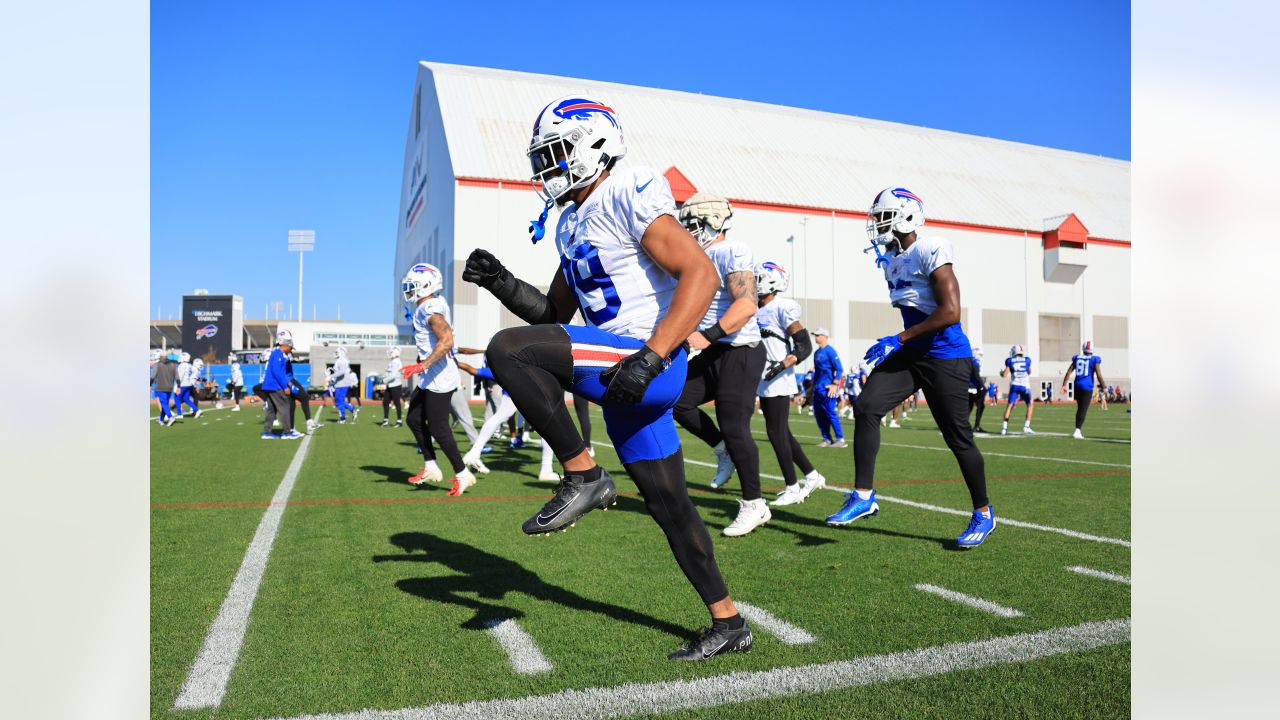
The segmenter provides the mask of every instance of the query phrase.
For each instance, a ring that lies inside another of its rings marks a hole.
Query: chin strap
[[[554,204],[554,200],[548,199],[545,206],[540,215],[536,220],[532,220],[528,230],[532,235],[532,242],[535,244],[542,239],[545,233],[545,224],[550,210]]]
[[[870,251],[874,250],[876,255],[875,262],[877,269],[879,269],[889,264],[890,260],[880,249],[880,244],[873,240],[870,247],[863,250],[864,254]]]

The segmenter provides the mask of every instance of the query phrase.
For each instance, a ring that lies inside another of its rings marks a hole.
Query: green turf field
[[[550,495],[551,484],[537,482],[538,447],[510,451],[502,440],[485,459],[492,471],[462,498],[446,497],[447,483],[414,488],[403,481],[421,466],[408,430],[376,428],[381,409],[367,403],[359,424],[339,426],[330,407],[309,441],[287,504],[276,506],[278,525],[239,649],[221,657],[230,678],[216,707],[177,710],[174,705],[301,442],[259,441],[261,409],[211,411],[167,429],[151,423],[151,715],[158,718],[282,718],[512,699],[512,704],[437,707],[418,716],[548,717],[526,698],[577,689],[599,690],[561,696],[588,709],[651,716],[655,709],[684,707],[661,717],[697,718],[966,717],[1114,717],[1129,715],[1129,585],[1067,570],[1077,566],[1130,576],[1130,418],[1124,405],[1091,409],[1084,441],[1070,439],[1075,406],[1038,406],[1034,427],[1043,435],[982,438],[992,503],[1004,524],[983,547],[957,552],[947,543],[964,529],[969,500],[956,465],[923,406],[900,429],[884,430],[877,475],[881,515],[841,529],[822,523],[842,502],[839,491],[819,491],[804,504],[774,509],[771,523],[740,539],[718,535],[737,512],[738,480],[721,492],[708,491],[714,454],[695,440],[684,446],[692,495],[715,539],[718,560],[733,596],[810,634],[814,642],[788,645],[755,623],[755,652],[689,665],[665,660],[707,617],[608,444],[598,409],[593,413],[597,458],[615,477],[622,497],[609,513],[591,513],[568,533],[530,539],[519,526]],[[810,416],[792,415],[792,428],[817,466],[832,483],[852,483],[852,449],[818,449],[816,425]],[[534,674],[518,674],[491,627],[505,620],[531,638],[550,668]],[[1022,613],[1006,618],[915,588],[922,583],[966,594]],[[756,417],[767,498],[781,489],[776,462]],[[1081,644],[1080,634],[1115,620],[1096,645]],[[1002,406],[992,406],[982,424],[998,430]],[[847,678],[822,686],[825,672]],[[1009,425],[1021,429],[1021,407]]]

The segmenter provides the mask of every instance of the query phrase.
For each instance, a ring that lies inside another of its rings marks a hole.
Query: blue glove
[[[864,356],[864,360],[869,364],[876,365],[883,361],[890,354],[902,346],[901,342],[896,335],[882,337],[870,348]]]

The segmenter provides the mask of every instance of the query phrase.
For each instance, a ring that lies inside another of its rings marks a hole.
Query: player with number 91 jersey
[[[555,240],[561,257],[561,268],[568,283],[575,292],[584,318],[590,326],[625,337],[647,341],[668,310],[677,281],[657,264],[641,247],[642,236],[653,221],[663,214],[676,217],[675,203],[667,180],[648,167],[621,168],[610,174],[580,206],[571,205],[560,214]]]

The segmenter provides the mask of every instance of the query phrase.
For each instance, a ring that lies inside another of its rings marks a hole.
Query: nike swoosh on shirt
[[[647,182],[642,185],[636,186],[636,192],[639,193],[643,192],[646,187],[654,180],[651,177]]]

